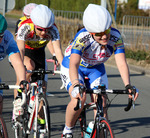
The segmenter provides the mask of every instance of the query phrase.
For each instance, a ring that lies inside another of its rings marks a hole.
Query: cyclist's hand
[[[78,97],[81,101],[82,99],[80,92],[81,93],[82,93],[84,88],[84,87],[78,84],[76,85],[75,85],[71,93],[71,96],[77,99]]]
[[[134,101],[138,98],[139,92],[137,88],[136,87],[129,84],[125,86],[125,89],[131,93],[132,92],[134,92]],[[132,95],[129,95],[129,98],[132,98]]]
[[[58,63],[59,64],[57,59],[55,55],[54,54],[52,58],[54,61],[54,65],[57,65],[58,67]]]
[[[28,81],[24,80],[23,79],[20,83],[20,86],[23,92],[25,89],[25,87],[28,91],[29,89],[29,85]]]

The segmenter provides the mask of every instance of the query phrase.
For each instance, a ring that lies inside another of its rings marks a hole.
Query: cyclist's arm
[[[21,55],[22,60],[24,60],[25,48],[25,41],[23,40],[17,40],[17,44]]]
[[[82,57],[78,54],[73,53],[73,55],[72,53],[70,57],[69,72],[70,79],[71,81],[73,86],[76,86],[74,85],[79,84],[78,75],[78,70],[81,58]]]
[[[25,80],[26,79],[25,76],[25,69],[23,63],[21,59],[20,53],[13,53],[15,54],[11,54],[9,57],[10,60],[12,65],[13,65],[13,67],[15,71],[17,78],[18,76],[19,81]]]
[[[126,61],[125,54],[126,53],[117,53],[119,54],[115,54],[116,65],[117,65],[119,71],[125,86],[129,84],[130,84],[129,69]]]
[[[58,59],[59,64],[61,64],[63,59],[63,55],[61,47],[60,40],[55,40],[57,41],[52,41],[53,47],[56,55],[57,61]],[[50,44],[49,42],[48,45]]]
[[[52,41],[48,41],[50,42],[47,44],[48,51],[49,50],[52,55],[55,54],[53,46]]]

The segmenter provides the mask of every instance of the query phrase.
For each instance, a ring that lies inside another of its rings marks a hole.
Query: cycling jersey
[[[65,52],[65,57],[62,63],[64,67],[69,67],[69,60],[70,56],[72,53],[79,54],[81,57],[81,61],[80,66],[89,67],[90,67],[106,62],[110,57],[113,53],[114,52],[115,54],[120,53],[124,53],[124,46],[122,38],[119,31],[111,27],[110,38],[107,45],[105,46],[103,46],[93,39],[93,38],[85,28],[81,30],[75,35],[74,40],[66,49]]]
[[[7,55],[10,56],[10,55],[15,53],[19,53],[19,50],[17,45],[14,39],[12,34],[7,29],[4,33],[4,35],[1,43],[0,44],[0,60],[3,60]]]
[[[36,34],[34,27],[34,25],[31,19],[28,19],[22,22],[21,23],[18,29],[17,36],[17,40],[21,40],[25,41],[25,48],[32,49],[32,50],[42,48],[44,48],[46,45],[50,40],[55,41],[60,39],[58,30],[56,26],[54,25],[52,25],[52,27],[48,29],[44,38],[41,38],[37,35]]]
[[[17,35],[17,32],[19,27],[21,23],[27,19],[27,18],[28,17],[24,16],[22,17],[16,22],[15,35]]]

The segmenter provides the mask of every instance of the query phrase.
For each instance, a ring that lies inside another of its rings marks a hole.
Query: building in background
[[[150,0],[139,0],[138,7],[140,9],[146,10],[145,11],[150,9]]]

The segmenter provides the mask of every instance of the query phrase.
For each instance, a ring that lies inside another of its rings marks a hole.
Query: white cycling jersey
[[[0,60],[3,60],[7,55],[10,56],[10,55],[15,53],[19,53],[19,51],[16,41],[15,41],[13,36],[7,29],[4,33],[4,35],[1,43],[0,44]]]
[[[73,42],[66,48],[65,53],[65,57],[62,64],[64,65],[62,66],[68,67],[69,63],[68,61],[70,57],[71,54],[74,53],[79,54],[81,57],[81,61],[80,66],[89,67],[90,67],[106,62],[110,57],[113,53],[114,52],[115,54],[120,53],[124,53],[124,46],[122,38],[120,33],[117,29],[111,28],[110,37],[110,38],[107,45],[105,46],[103,46],[93,39],[93,38],[85,28],[81,30],[80,30],[76,35]]]

